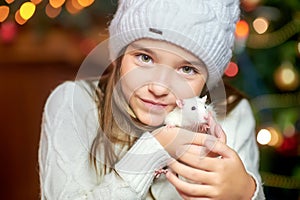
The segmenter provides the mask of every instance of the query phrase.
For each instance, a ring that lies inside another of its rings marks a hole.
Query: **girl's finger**
[[[216,173],[206,171],[191,167],[187,165],[181,163],[177,161],[171,162],[168,166],[172,171],[173,172],[191,181],[192,182],[206,184],[212,184],[214,179],[214,174]]]
[[[176,155],[177,157],[181,157],[183,155],[188,152],[191,154],[193,154],[197,157],[203,157],[207,156],[207,155],[209,151],[206,147],[197,145],[187,144],[188,145],[183,145],[178,147],[176,151]]]
[[[220,141],[210,137],[207,137],[204,143],[204,146],[208,148],[208,150],[219,155],[223,158],[232,158],[234,156],[235,152],[228,146],[224,143]]]
[[[210,113],[208,116],[208,124],[210,128],[209,128],[208,132],[209,134],[214,136],[218,138],[220,138],[218,139],[224,143],[226,143],[226,135],[219,123],[218,124]]]
[[[218,165],[219,165],[221,161],[218,156],[217,158],[216,156],[212,157],[200,156],[198,152],[198,154],[194,154],[194,152],[191,152],[187,151],[181,156],[180,156],[178,160],[182,163],[183,163],[192,167],[195,168],[207,171],[215,171],[218,169]]]
[[[176,189],[181,191],[181,192],[187,196],[191,196],[195,197],[199,196],[208,197],[212,196],[214,194],[214,190],[212,186],[208,185],[203,185],[199,184],[189,183],[185,181],[179,179],[176,175],[169,171],[166,174],[166,176],[168,180]]]
[[[193,197],[186,194],[179,190],[177,190],[177,191],[181,197],[185,200],[210,200],[210,198],[204,197]]]

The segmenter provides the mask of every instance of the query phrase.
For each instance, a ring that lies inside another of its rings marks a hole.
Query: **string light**
[[[31,2],[26,2],[22,4],[20,8],[20,16],[25,20],[26,20],[30,19],[33,15],[35,11],[36,7],[35,4],[34,4]]]
[[[264,34],[263,35],[259,34],[250,34],[247,41],[247,47],[255,49],[260,49],[271,48],[279,45],[283,43],[290,38],[290,37],[299,32],[300,28],[300,24],[299,24],[298,20],[292,20],[292,21],[288,23],[279,29],[273,32]]]
[[[7,6],[0,6],[0,22],[4,22],[8,16],[9,14],[9,7]]]

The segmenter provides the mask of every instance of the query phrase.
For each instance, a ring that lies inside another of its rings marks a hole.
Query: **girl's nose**
[[[168,94],[169,93],[169,89],[168,87],[158,83],[151,83],[148,85],[148,89],[153,95],[158,96],[164,96]]]

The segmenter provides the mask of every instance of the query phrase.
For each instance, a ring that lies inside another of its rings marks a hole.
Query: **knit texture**
[[[153,182],[154,173],[149,173],[155,169],[159,169],[168,159],[167,153],[151,134],[145,133],[130,149],[116,165],[118,174],[114,171],[98,178],[89,160],[89,153],[92,142],[96,136],[98,127],[97,106],[94,101],[81,86],[78,82],[65,82],[54,90],[47,100],[43,116],[42,127],[39,149],[39,164],[41,195],[42,200],[50,199],[77,200],[90,199],[88,200],[143,199],[151,199],[150,191],[155,199],[181,199],[173,186],[167,181],[163,175]],[[245,166],[246,170],[252,175],[255,180],[257,187],[252,200],[263,200],[264,196],[258,169],[259,153],[255,138],[255,123],[249,103],[243,99],[224,121],[220,122],[224,130],[227,134],[227,144],[238,153]],[[154,155],[148,159],[140,159],[139,155]],[[113,147],[117,150],[117,144]]]
[[[122,49],[132,42],[143,38],[156,39],[170,42],[192,53],[206,64],[209,76],[207,83],[208,87],[213,87],[221,78],[232,56],[232,49],[234,41],[234,36],[235,26],[240,14],[239,4],[239,0],[145,0],[121,0],[119,4],[117,11],[109,27],[110,36],[109,47],[111,60],[115,60],[119,55]]]

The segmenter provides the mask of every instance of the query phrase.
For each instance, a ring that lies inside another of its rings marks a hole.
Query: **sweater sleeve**
[[[243,99],[237,106],[229,115],[226,121],[222,126],[224,130],[227,135],[227,139],[228,145],[232,147],[238,154],[242,161],[248,173],[254,178],[256,185],[256,189],[254,194],[251,200],[261,200],[265,199],[261,179],[259,172],[259,152],[255,136],[255,122],[253,114],[249,103],[247,100]]]
[[[146,195],[154,177],[154,170],[159,168],[165,164],[169,156],[162,148],[151,134],[145,132],[140,138],[117,164],[118,169],[111,172],[99,178],[89,161],[90,149],[92,142],[96,135],[98,127],[97,108],[90,95],[75,82],[65,82],[54,90],[49,96],[45,105],[42,122],[39,151],[39,166],[41,193],[41,199],[99,199],[141,199]],[[151,165],[149,160],[139,158],[146,158],[151,159]]]

